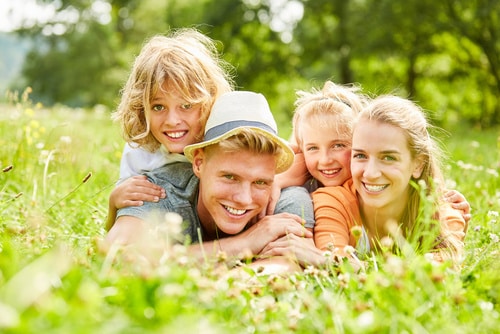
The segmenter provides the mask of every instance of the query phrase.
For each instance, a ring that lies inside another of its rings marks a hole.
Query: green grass
[[[290,277],[248,275],[239,277],[234,271],[209,263],[194,263],[178,248],[173,249],[158,266],[118,257],[114,260],[98,251],[98,241],[103,235],[108,196],[118,176],[120,154],[123,146],[118,127],[109,120],[109,112],[72,110],[61,108],[46,110],[20,97],[17,104],[0,106],[0,165],[4,170],[0,175],[0,333],[145,333],[149,332],[186,333],[265,333],[269,332],[334,333],[498,333],[500,288],[499,227],[500,195],[498,129],[478,132],[464,129],[454,129],[446,140],[452,159],[447,168],[450,185],[465,194],[472,207],[473,217],[466,239],[466,257],[461,271],[457,273],[446,264],[435,266],[420,257],[377,257],[368,271],[358,275],[343,267],[324,270],[310,269]]]

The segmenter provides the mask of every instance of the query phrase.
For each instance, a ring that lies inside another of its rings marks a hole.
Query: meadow
[[[183,247],[173,247],[154,267],[145,260],[121,259],[100,251],[99,241],[104,235],[108,196],[118,177],[120,156],[123,146],[118,125],[111,122],[109,110],[97,107],[92,110],[78,110],[61,107],[47,108],[30,101],[28,91],[9,97],[10,102],[0,106],[0,319],[0,332],[5,333],[302,333],[499,333],[500,313],[500,225],[499,221],[500,201],[500,129],[479,130],[456,126],[442,140],[449,153],[446,171],[448,185],[465,194],[472,208],[473,215],[466,238],[466,254],[460,270],[455,270],[447,263],[438,265],[415,253],[373,256],[366,272],[356,273],[342,265],[323,269],[307,268],[304,272],[286,276],[255,274],[244,269],[247,275],[236,276],[224,265],[211,262],[197,263],[187,256]]]

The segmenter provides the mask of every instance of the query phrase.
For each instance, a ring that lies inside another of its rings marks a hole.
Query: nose
[[[363,173],[363,177],[369,180],[378,178],[381,174],[380,169],[376,160],[374,159],[370,159],[365,163]]]
[[[252,203],[253,202],[252,189],[251,185],[249,184],[240,184],[240,186],[236,188],[235,186],[235,191],[233,195],[233,201],[238,204],[243,205],[248,205]]]
[[[179,124],[181,123],[181,119],[177,110],[175,109],[177,108],[168,108],[164,121],[165,124],[170,126],[174,126]]]
[[[321,152],[320,150],[320,155],[319,160],[318,160],[320,164],[327,164],[331,162],[331,157],[328,150],[326,151],[322,150]]]

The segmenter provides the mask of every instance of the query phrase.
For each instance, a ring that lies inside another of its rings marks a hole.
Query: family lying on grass
[[[371,100],[355,88],[326,82],[322,90],[299,92],[293,121],[294,135],[291,144],[278,137],[275,121],[263,94],[245,91],[234,91],[227,65],[221,61],[212,40],[192,29],[183,29],[169,36],[157,36],[147,42],[135,62],[115,117],[120,122],[127,142],[120,167],[120,181],[110,196],[106,244],[132,244],[160,217],[171,211],[180,214],[185,224],[183,232],[189,251],[195,256],[214,256],[222,252],[229,258],[253,258],[256,264],[279,264],[280,271],[298,270],[309,265],[322,266],[345,257],[358,267],[360,257],[387,248],[387,239],[396,241],[390,247],[396,249],[408,240],[427,246],[436,260],[450,259],[459,264],[470,214],[468,201],[457,191],[445,191],[439,165],[440,157],[438,147],[428,131],[429,126],[421,109],[409,100],[394,96],[381,96]],[[432,217],[422,217],[422,196],[435,200]]]

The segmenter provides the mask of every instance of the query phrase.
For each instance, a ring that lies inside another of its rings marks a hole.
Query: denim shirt
[[[170,212],[176,212],[183,218],[184,226],[183,235],[188,236],[193,244],[198,242],[198,231],[201,227],[196,210],[198,192],[199,180],[193,173],[192,164],[188,162],[177,162],[168,164],[149,172],[145,173],[149,181],[164,188],[166,192],[166,198],[162,199],[158,202],[144,202],[143,206],[126,207],[118,210],[117,217],[122,216],[133,216],[146,221],[163,222],[165,213]]]
[[[186,162],[170,163],[145,174],[151,182],[163,187],[166,191],[166,198],[162,199],[158,202],[144,202],[143,206],[128,207],[119,209],[117,213],[117,217],[124,216],[133,216],[146,221],[155,218],[157,222],[161,222],[166,212],[175,212],[181,215],[185,224],[183,234],[190,239],[191,243],[199,243],[198,230],[202,228],[196,211],[199,183],[199,179],[194,175],[191,164]],[[305,220],[305,227],[314,228],[314,213],[312,199],[310,195],[306,189],[298,186],[284,188],[281,192],[280,198],[276,206],[275,213],[283,213],[283,212],[295,214],[301,217]]]

